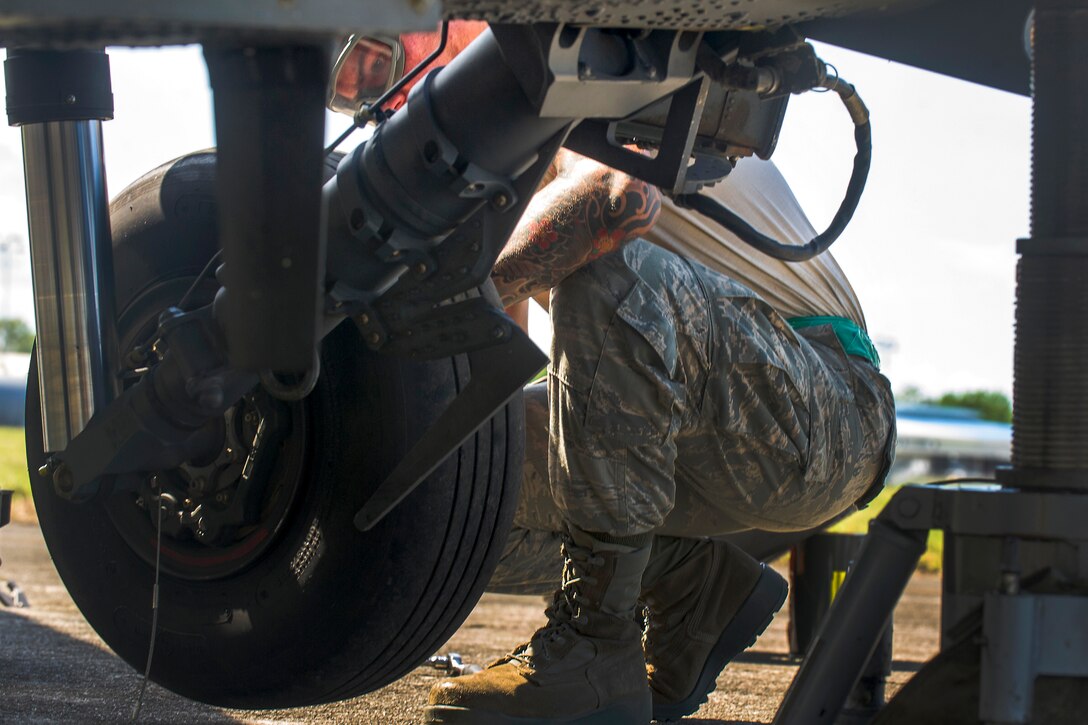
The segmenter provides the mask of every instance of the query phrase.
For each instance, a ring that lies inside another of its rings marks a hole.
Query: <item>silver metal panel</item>
[[[45,43],[49,45],[92,44],[176,44],[259,33],[275,33],[335,35],[361,30],[390,33],[414,30],[433,30],[440,19],[440,3],[436,0],[188,0],[181,2],[157,0],[96,0],[92,2],[74,2],[70,0],[5,0],[0,11],[0,45]]]
[[[1053,595],[1035,595],[1041,642],[1038,654],[1037,671],[1039,675],[1088,677],[1088,629],[1085,625],[1088,620],[1088,597]]]
[[[990,593],[985,598],[983,621],[983,645],[981,649],[981,667],[979,715],[983,722],[1006,723],[1026,723],[1031,720],[1035,679],[1042,675],[1088,678],[1088,629],[1083,625],[1088,618],[1088,597],[1025,594],[1007,595]]]
[[[982,722],[1007,723],[1028,723],[1031,714],[1035,674],[1034,650],[1037,645],[1036,638],[1035,602],[1031,596],[989,595],[985,599],[983,634],[984,643],[981,649],[981,663],[979,715]]]
[[[42,392],[43,440],[47,453],[63,450],[71,438],[81,432],[97,406],[109,398],[105,342],[112,337],[102,331],[103,306],[112,311],[110,300],[101,300],[95,271],[96,259],[107,254],[110,237],[102,150],[101,121],[72,121],[22,126],[37,335],[37,359]]]

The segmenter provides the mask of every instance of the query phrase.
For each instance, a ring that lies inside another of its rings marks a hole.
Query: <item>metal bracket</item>
[[[687,83],[695,71],[697,52],[703,33],[695,31],[656,30],[643,34],[619,33],[605,29],[558,24],[551,35],[547,55],[550,78],[540,102],[540,116],[545,117],[611,118],[625,117],[676,91]]]
[[[965,488],[955,488],[921,485],[903,486],[881,514],[881,518],[901,529],[911,531],[941,529],[959,535],[1006,537],[1052,540],[1088,540],[1084,524],[1088,517],[1088,496],[1063,492],[1029,491],[992,486]]]
[[[711,82],[705,76],[688,84],[672,97],[658,154],[653,158],[626,149],[613,140],[614,123],[586,119],[572,131],[564,145],[571,150],[627,172],[672,194],[685,193],[688,173],[688,160],[692,152]],[[723,178],[731,168],[726,161],[728,168],[722,167]]]
[[[450,454],[454,451],[521,389],[547,362],[547,358],[520,328],[514,327],[514,333],[508,341],[500,345],[469,353],[471,378],[468,384],[412,448],[385,481],[381,483],[354,518],[355,526],[362,531],[369,530],[410,493]]]
[[[499,308],[497,299],[489,301],[474,290],[486,282],[497,257],[516,225],[567,133],[565,128],[542,148],[535,163],[511,183],[509,192],[497,192],[495,196],[508,195],[508,203],[497,207],[494,197],[444,239],[429,250],[428,261],[419,263],[405,274],[362,315],[355,317],[369,347],[385,352],[426,359],[433,359],[503,343],[515,337],[516,327]]]

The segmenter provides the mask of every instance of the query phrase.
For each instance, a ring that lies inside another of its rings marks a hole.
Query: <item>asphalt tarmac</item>
[[[37,527],[14,523],[0,530],[0,583],[12,579],[24,591],[30,607],[22,609],[0,607],[0,723],[114,723],[130,721],[141,685],[140,675],[110,652],[79,614],[54,571]],[[144,695],[139,722],[158,723],[331,723],[418,724],[428,689],[445,674],[424,665],[385,689],[355,699],[321,707],[264,711],[225,710],[193,702],[152,684]],[[724,671],[707,704],[685,723],[736,723],[742,725],[770,722],[798,664],[788,657],[785,614],[780,613],[756,645]],[[441,652],[457,652],[469,663],[485,664],[529,636],[542,622],[542,598],[487,595]],[[888,695],[893,694],[937,649],[939,577],[929,574],[915,575],[895,614],[895,653]]]

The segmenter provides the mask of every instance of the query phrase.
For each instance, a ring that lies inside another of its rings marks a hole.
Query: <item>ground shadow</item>
[[[133,711],[141,683],[140,675],[115,655],[36,622],[30,610],[0,610],[0,709],[0,720],[25,723],[84,722],[129,722]],[[139,722],[180,722],[235,723],[240,721],[213,707],[190,701],[153,684],[148,686],[142,706]]]

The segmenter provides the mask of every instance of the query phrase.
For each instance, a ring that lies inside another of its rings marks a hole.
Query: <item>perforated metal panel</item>
[[[493,22],[526,23],[549,21],[578,23],[614,27],[676,28],[706,30],[715,29],[745,29],[771,27],[820,18],[844,15],[861,11],[919,4],[918,0],[589,0],[446,0],[444,10],[449,16],[485,19]]]

